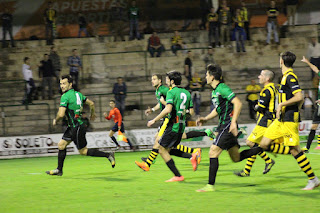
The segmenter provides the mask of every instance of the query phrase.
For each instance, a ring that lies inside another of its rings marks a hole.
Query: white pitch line
[[[26,173],[32,175],[38,175],[43,173]]]

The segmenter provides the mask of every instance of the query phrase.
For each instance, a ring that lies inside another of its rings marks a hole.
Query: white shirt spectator
[[[314,45],[310,43],[308,47],[307,58],[319,58],[320,56],[320,45],[318,42]]]
[[[22,70],[24,77],[25,80],[28,81],[31,79],[29,78],[33,78],[32,71],[30,68],[30,65],[24,64],[23,63]]]

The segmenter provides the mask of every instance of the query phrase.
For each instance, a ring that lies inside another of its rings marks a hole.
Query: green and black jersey
[[[166,106],[162,104],[160,100],[162,96],[164,99],[165,100],[166,100],[166,96],[168,91],[169,91],[169,88],[163,85],[160,85],[156,90],[155,92],[156,98],[158,102],[160,105],[160,110],[162,111],[165,107]]]
[[[169,123],[173,123],[172,132],[181,133],[183,133],[185,128],[186,116],[186,110],[193,108],[193,102],[192,104],[191,94],[186,89],[177,87],[173,88],[167,92],[166,103],[169,104],[173,105],[172,111],[169,116]]]
[[[70,89],[61,96],[60,107],[66,107],[66,115],[69,127],[75,127],[79,125],[83,124],[81,117],[83,106],[87,98],[79,92],[75,91],[74,89]]]
[[[212,94],[212,103],[217,112],[219,116],[219,124],[218,126],[222,125],[227,124],[232,120],[233,106],[231,102],[236,96],[234,92],[225,84],[224,83],[220,83],[213,89]]]
[[[261,90],[259,100],[258,98],[257,118],[257,125],[264,127],[268,127],[272,122],[275,118],[275,103],[277,92],[276,87],[275,89],[274,83],[269,83]]]
[[[283,75],[281,81],[279,91],[279,103],[282,103],[292,98],[297,92],[301,92],[301,89],[298,81],[298,77],[294,74],[292,69],[288,69]],[[288,122],[301,122],[300,115],[299,103],[295,103],[294,105],[287,106],[282,108],[281,119],[281,121]]]

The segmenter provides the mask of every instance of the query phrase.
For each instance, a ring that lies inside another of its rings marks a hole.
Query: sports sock
[[[310,149],[313,139],[314,139],[316,130],[311,130],[308,136],[308,138],[306,148],[309,149]],[[318,144],[319,142],[319,134],[318,136]]]
[[[62,171],[64,162],[66,155],[66,149],[62,150],[59,150],[58,155],[58,165],[57,169],[61,171]]]
[[[149,167],[151,166],[153,161],[157,158],[157,156],[159,153],[159,149],[152,149],[152,150],[149,155],[146,161],[146,162]]]
[[[247,160],[245,168],[243,171],[247,174],[250,174],[252,167],[256,159],[256,155],[254,155],[249,158]]]
[[[317,139],[318,137],[318,146],[320,146],[320,135],[318,135]]]
[[[169,168],[174,174],[176,176],[180,177],[181,175],[175,165],[173,159],[172,159],[167,162],[166,163]]]
[[[315,178],[315,175],[312,169],[309,161],[303,152],[299,152],[301,153],[298,153],[298,155],[294,156],[297,161],[299,166],[304,173],[307,174],[308,178],[308,179],[312,179]]]
[[[127,138],[128,143],[130,147],[130,149],[133,149],[133,146],[130,140]]]
[[[111,138],[116,145],[119,146],[120,146],[117,141],[115,137],[113,135]]]
[[[290,154],[290,148],[288,146],[284,146],[281,142],[281,144],[272,144],[270,147],[270,151],[274,152],[272,153],[285,154]]]
[[[264,151],[263,150],[261,147],[253,147],[253,148],[245,150],[244,149],[241,153],[240,151],[240,161],[242,161],[242,160],[252,156],[252,155],[256,155]]]
[[[98,157],[107,157],[111,154],[104,152],[100,151],[96,149],[88,149],[87,154],[87,156]]]
[[[193,153],[194,151],[194,149],[180,144],[178,145],[177,145],[176,149],[177,149],[183,152],[188,153]]]
[[[218,158],[210,158],[209,174],[209,179],[208,184],[213,185],[215,184],[216,175],[219,167],[219,163]]]
[[[265,160],[266,163],[271,163],[272,162],[270,158],[266,153],[267,152],[261,152],[263,153],[259,153],[259,156],[264,160]]]
[[[169,153],[171,154],[169,155],[173,155],[178,157],[189,158],[189,159],[193,156],[190,154],[177,149],[171,149]]]
[[[191,131],[187,133],[186,132],[187,139],[196,137],[207,136],[207,133],[205,132],[195,131]]]

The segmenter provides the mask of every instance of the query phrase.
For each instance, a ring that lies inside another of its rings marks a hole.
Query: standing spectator
[[[6,39],[6,35],[8,31],[10,38],[11,42],[11,46],[14,47],[15,47],[12,31],[12,25],[13,17],[11,13],[10,14],[7,8],[4,8],[4,12],[1,16],[2,25],[3,35],[2,44],[2,48],[6,48],[7,46]]]
[[[235,16],[233,19],[234,23],[234,27],[233,31],[235,38],[236,42],[236,46],[237,52],[240,52],[240,47],[241,45],[242,52],[246,52],[244,43],[245,43],[246,36],[244,28],[244,20],[242,15],[241,14],[241,10],[237,8]]]
[[[209,46],[208,49],[208,51],[206,55],[204,55],[203,60],[205,64],[205,71],[207,67],[209,64],[215,64],[213,53],[213,49],[212,46]]]
[[[303,107],[304,109],[304,119],[307,120],[312,120],[313,115],[313,111],[312,113],[314,107],[312,98],[311,98],[309,93],[307,92],[309,91],[306,91],[304,99]]]
[[[192,102],[193,100],[195,114],[196,114],[199,118],[200,114],[201,96],[200,91],[202,88],[202,81],[200,77],[199,76],[198,72],[194,72],[194,74],[190,83],[191,94]]]
[[[80,70],[81,72],[82,67],[82,63],[80,58],[77,54],[77,49],[73,49],[72,51],[73,55],[68,57],[68,60],[67,65],[70,66],[70,74],[74,80],[73,88],[77,91],[79,91],[78,85],[79,75]]]
[[[88,37],[87,27],[87,23],[86,19],[82,13],[80,12],[78,15],[79,30],[78,35],[79,39],[81,37],[81,33],[84,32],[86,37]]]
[[[241,5],[241,12],[240,12],[242,17],[243,17],[244,24],[244,28],[246,33],[246,36],[247,40],[250,40],[250,32],[249,28],[250,22],[249,13],[244,0],[243,2],[242,0]]]
[[[52,84],[53,79],[55,75],[53,68],[53,66],[48,54],[44,54],[44,57],[42,61],[40,61],[39,72],[39,78],[42,78],[42,100],[45,100],[45,92],[47,85],[48,87],[48,100],[51,100],[53,95]]]
[[[24,80],[26,81],[26,85],[25,90],[26,88],[26,93],[25,97],[23,101],[23,104],[28,104],[32,103],[32,95],[36,87],[35,86],[34,79],[33,81],[33,76],[30,64],[30,59],[29,57],[25,57],[24,59],[24,63],[22,67],[23,77],[24,75]]]
[[[111,7],[111,18],[110,23],[114,33],[114,41],[118,41],[119,36],[121,41],[125,41],[124,34],[124,30],[126,27],[126,23],[125,21],[127,20],[125,14],[125,9],[121,3],[120,1],[116,1],[113,7]]]
[[[122,116],[123,117],[124,117],[125,105],[125,101],[127,90],[126,84],[124,83],[122,78],[120,77],[117,78],[117,83],[114,84],[113,88],[113,92],[115,99],[117,108],[119,109]]]
[[[186,58],[185,57],[184,68],[184,74],[187,79],[188,79],[189,85],[190,83],[190,82],[192,79],[192,52],[190,51],[188,51],[188,54]]]
[[[272,29],[274,33],[274,39],[277,44],[279,44],[279,39],[277,25],[278,27],[277,16],[279,15],[279,11],[277,7],[276,6],[275,1],[271,1],[270,3],[270,7],[268,9],[267,13],[268,17],[267,24],[267,40],[266,42],[268,46],[270,43],[271,35]]]
[[[171,49],[174,54],[177,55],[177,50],[181,50],[183,45],[183,40],[178,31],[176,31],[175,30],[174,35],[171,39]]]
[[[52,8],[52,3],[50,0],[48,3],[48,6],[44,13],[44,20],[46,27],[46,33],[47,45],[53,45],[53,43],[55,35],[56,27],[56,22],[57,14],[56,10]]]
[[[227,4],[225,0],[222,3],[222,5],[219,11],[219,21],[220,25],[221,39],[220,38],[221,43],[221,47],[223,47],[229,45],[230,39],[230,31],[231,17],[231,13],[230,9],[227,5]]]
[[[319,70],[320,68],[320,44],[318,42],[316,37],[312,37],[311,40],[311,41],[308,46],[307,55],[306,55],[310,62],[311,63],[317,67]],[[315,78],[315,73],[311,70],[312,79],[314,82],[317,78],[316,76]],[[317,88],[317,83],[316,86]]]
[[[51,60],[53,68],[54,74],[55,78],[56,77],[58,84],[59,88],[60,82],[59,82],[60,80],[60,76],[61,68],[60,57],[57,53],[56,48],[55,46],[52,46],[50,50],[50,52],[49,59]]]
[[[129,15],[130,27],[130,31],[129,40],[133,40],[134,38],[134,32],[135,34],[135,38],[139,40],[140,39],[139,28],[139,18],[140,12],[138,7],[136,7],[136,1],[132,1],[131,3],[131,7],[129,9]]]
[[[294,26],[295,26],[295,17],[297,6],[297,5],[299,2],[299,0],[286,0],[287,19],[288,25],[289,27],[290,23],[290,19],[291,21],[290,16],[292,19],[291,25]]]
[[[215,8],[213,7],[212,7],[210,12],[207,16],[208,23],[209,27],[209,31],[208,35],[209,45],[210,47],[211,45],[214,47],[219,47],[219,15],[215,12]],[[212,42],[212,37],[216,38],[215,39],[215,44],[213,45]]]
[[[246,87],[247,94],[247,98],[249,109],[250,118],[254,120],[256,119],[255,113],[256,115],[255,108],[256,103],[257,105],[258,97],[258,93],[260,92],[261,88],[260,86],[256,84],[255,80],[251,80],[251,84]]]
[[[199,26],[200,31],[202,29],[206,30],[207,15],[210,11],[211,5],[211,0],[200,0],[200,4],[201,16],[201,24]]]
[[[162,52],[163,50],[164,52],[164,48],[160,41],[160,38],[158,37],[156,32],[153,32],[152,37],[151,35],[148,41],[148,50],[152,58],[153,56],[154,58],[154,52],[158,52],[157,53],[156,57],[160,57]]]

